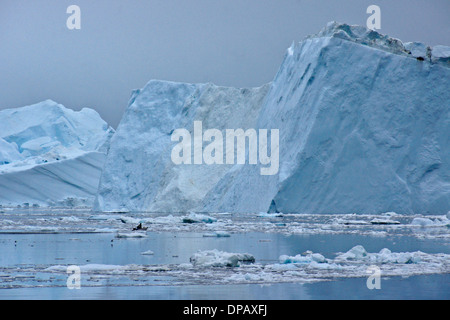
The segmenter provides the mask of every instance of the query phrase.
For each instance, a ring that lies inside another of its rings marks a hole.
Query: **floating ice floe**
[[[279,257],[279,262],[282,264],[297,263],[304,264],[313,262],[322,263],[326,263],[327,261],[324,256],[318,253],[314,253],[310,251],[308,251],[303,255],[299,254],[295,256],[291,256],[283,255]]]
[[[232,253],[221,251],[214,249],[215,250],[200,251],[191,256],[190,261],[194,266],[199,267],[235,267],[239,266],[241,262],[251,263],[255,262],[255,258],[251,254],[245,253],[244,254],[238,253]]]
[[[450,220],[446,217],[448,216],[443,216],[442,218],[438,218],[434,220],[432,220],[429,218],[417,217],[413,219],[410,225],[410,226],[427,227],[441,227],[450,226]]]
[[[384,264],[388,263],[399,264],[405,264],[418,263],[421,261],[421,257],[423,253],[419,251],[415,252],[408,252],[392,253],[389,249],[385,248],[378,253],[368,253],[363,246],[357,245],[345,253],[341,254],[336,257],[335,261],[362,261],[370,263],[379,263]]]
[[[183,218],[183,223],[213,223],[217,221],[217,219],[213,217],[207,215],[194,213],[190,213],[187,217]]]
[[[118,238],[143,238],[147,237],[147,234],[144,232],[118,232],[116,236]]]
[[[141,255],[154,255],[154,252],[150,250],[144,252],[142,252]]]

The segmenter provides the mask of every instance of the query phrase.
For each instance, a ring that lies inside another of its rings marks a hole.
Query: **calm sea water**
[[[406,236],[377,237],[354,235],[291,235],[260,233],[233,234],[228,238],[210,238],[198,233],[182,233],[166,232],[162,233],[150,233],[146,239],[118,239],[112,234],[0,234],[0,287],[0,299],[176,299],[261,299],[265,300],[288,299],[450,299],[450,274],[381,278],[381,290],[369,290],[366,285],[366,278],[352,278],[313,283],[237,284],[227,285],[171,285],[170,279],[163,285],[136,286],[131,280],[98,287],[83,287],[79,290],[69,290],[63,286],[41,286],[37,282],[23,280],[18,287],[6,288],[1,272],[1,268],[22,268],[30,270],[33,266],[104,264],[109,265],[159,265],[188,263],[191,255],[200,250],[216,249],[231,252],[248,252],[254,255],[258,263],[276,263],[280,254],[295,255],[308,250],[321,253],[327,258],[334,258],[337,252],[345,252],[357,244],[361,244],[370,252],[376,252],[386,247],[395,252],[418,251],[429,253],[450,253],[448,241],[436,239],[422,239]],[[147,256],[140,253],[149,250],[153,251],[154,255]]]

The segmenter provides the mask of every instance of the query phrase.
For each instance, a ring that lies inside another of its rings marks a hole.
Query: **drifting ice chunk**
[[[324,256],[318,253],[312,253],[311,251],[307,251],[304,256],[300,254],[295,256],[291,256],[283,255],[279,257],[279,262],[282,264],[288,264],[292,263],[297,264],[308,264],[312,262],[320,263],[324,263],[327,261]]]
[[[128,233],[124,232],[120,232],[115,236],[118,238],[143,238],[147,237],[147,234],[144,232],[130,232]]]
[[[187,217],[183,218],[183,223],[202,223],[200,222],[207,223],[213,223],[217,221],[217,219],[206,215],[193,213],[190,213]]]
[[[350,260],[360,260],[366,257],[368,253],[367,252],[363,246],[359,245],[358,245],[354,247],[347,252],[339,256],[341,259]]]
[[[384,264],[389,263],[398,264],[402,264],[419,263],[421,260],[420,255],[422,254],[420,251],[416,252],[408,252],[392,253],[389,249],[385,248],[378,253],[368,253],[363,246],[357,245],[347,252],[339,255],[336,257],[335,261],[361,261],[369,263],[379,263]]]
[[[410,225],[412,226],[429,227],[442,227],[446,226],[450,224],[450,223],[445,215],[442,218],[434,220],[434,221],[428,218],[422,218],[418,217],[413,219]]]
[[[238,267],[240,262],[247,262],[251,263],[255,262],[255,258],[251,255],[247,253],[243,254],[239,253],[231,253],[220,251],[215,249],[208,251],[200,251],[192,256],[189,261],[195,266],[204,267]]]

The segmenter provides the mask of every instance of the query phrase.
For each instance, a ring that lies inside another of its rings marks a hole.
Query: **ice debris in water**
[[[347,252],[339,256],[340,259],[345,260],[361,260],[367,256],[367,253],[364,247],[360,245],[358,245],[354,247]]]
[[[442,217],[443,218],[435,219],[434,221],[428,218],[417,217],[413,219],[410,225],[412,226],[427,227],[442,227],[449,226],[450,222],[448,218],[447,219],[448,214]]]
[[[246,253],[243,254],[239,253],[232,253],[221,251],[214,249],[215,250],[200,251],[191,256],[190,261],[194,266],[207,267],[236,267],[240,265],[240,262],[252,263],[256,261],[253,255]]]
[[[118,232],[116,236],[118,238],[143,238],[147,237],[147,234],[144,232]]]
[[[270,218],[283,217],[283,214],[281,213],[270,213],[262,212],[257,215],[257,216],[263,218]]]
[[[183,223],[202,223],[200,222],[207,223],[213,223],[217,221],[217,219],[210,216],[204,215],[205,214],[190,213],[187,217],[183,218]]]
[[[379,263],[384,264],[388,263],[397,264],[415,264],[421,262],[420,255],[423,254],[419,251],[415,252],[404,252],[396,253],[386,248],[381,249],[379,253],[368,253],[363,246],[357,245],[345,253],[341,254],[336,257],[335,261],[357,261],[369,263]]]
[[[293,256],[283,255],[279,257],[279,262],[282,264],[288,264],[292,263],[305,264],[313,262],[320,263],[326,263],[327,261],[324,256],[318,253],[314,253],[310,251],[306,251],[304,255],[299,254],[295,256]]]

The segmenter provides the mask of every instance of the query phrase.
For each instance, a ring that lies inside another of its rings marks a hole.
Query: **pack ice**
[[[362,27],[330,22],[321,32],[290,47],[273,82],[260,88],[246,89],[224,88],[209,84],[188,84],[152,80],[142,89],[134,92],[124,116],[113,139],[102,176],[94,210],[102,211],[135,211],[176,212],[180,211],[225,212],[342,213],[379,213],[393,211],[403,214],[446,214],[450,209],[450,70],[449,48],[442,46],[431,48],[419,43],[405,43]],[[280,129],[280,170],[276,176],[261,176],[259,165],[175,165],[171,162],[170,151],[174,144],[170,139],[172,131],[182,127],[191,130],[195,120],[203,121],[203,127],[221,129]]]
[[[20,108],[0,110],[0,204],[8,206],[27,205],[38,205],[42,206],[55,205],[71,206],[76,205],[92,205],[97,189],[110,138],[115,131],[104,122],[96,111],[86,108],[76,112],[52,101],[48,100],[37,104]]]

